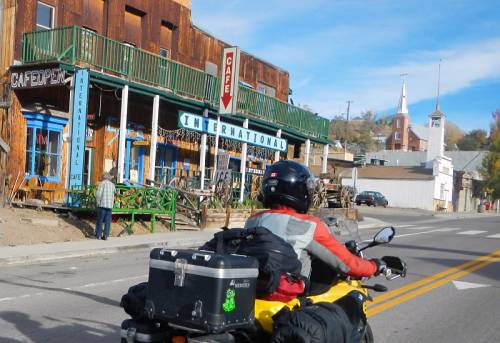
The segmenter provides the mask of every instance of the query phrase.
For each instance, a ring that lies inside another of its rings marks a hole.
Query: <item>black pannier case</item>
[[[257,279],[258,275],[258,262],[255,258],[240,255],[218,254],[210,251],[194,250],[177,250],[156,248],[151,251],[150,256],[149,283],[146,304],[146,311],[151,319],[166,320],[170,326],[195,331],[213,333],[251,326],[254,320],[254,305]]]

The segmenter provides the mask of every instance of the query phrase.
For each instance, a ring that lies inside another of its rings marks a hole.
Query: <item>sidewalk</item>
[[[189,230],[172,232],[142,235],[136,235],[121,237],[110,237],[105,241],[101,240],[89,239],[73,242],[63,242],[44,244],[13,246],[0,246],[0,266],[45,262],[67,258],[95,256],[139,249],[150,249],[156,247],[189,247],[198,246],[211,239],[218,230],[209,229],[200,231],[193,231]]]
[[[142,249],[146,250],[156,247],[196,247],[211,239],[218,229],[207,229],[202,231],[188,230],[181,230],[174,232],[135,235],[119,237],[109,237],[107,241],[91,239],[86,239],[79,241],[49,243],[29,245],[5,246],[0,246],[0,267],[5,266],[46,262],[68,258],[96,256],[110,254],[127,251],[132,251]],[[359,229],[381,228],[389,224],[371,217],[365,217],[363,221],[358,224]],[[231,227],[238,227],[237,223],[232,223]]]

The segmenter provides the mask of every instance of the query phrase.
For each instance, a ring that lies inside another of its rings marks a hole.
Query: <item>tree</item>
[[[459,149],[457,144],[462,137],[463,139],[464,133],[457,125],[450,121],[447,121],[445,129],[445,138],[446,150],[455,150]]]
[[[485,130],[480,129],[476,129],[471,131],[461,138],[457,143],[458,149],[465,151],[482,150],[486,148],[488,143],[487,134]]]
[[[485,182],[485,190],[492,195],[493,199],[500,199],[500,111],[496,110],[493,114],[495,121],[492,125],[492,128],[490,136],[491,143],[490,144],[489,151],[483,161],[481,172]]]

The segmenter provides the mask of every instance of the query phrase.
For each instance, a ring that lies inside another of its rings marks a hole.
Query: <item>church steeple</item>
[[[406,81],[404,77],[401,91],[401,94],[399,102],[397,114],[404,114],[408,115],[407,99],[406,88]],[[406,74],[402,74],[403,78]]]
[[[441,63],[441,59],[439,64],[438,71],[438,77],[437,92],[436,103],[435,110],[436,112],[440,112],[440,106],[439,102],[440,92],[440,79]]]

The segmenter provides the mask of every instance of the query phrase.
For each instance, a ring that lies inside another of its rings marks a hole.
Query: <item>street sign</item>
[[[230,156],[229,154],[224,152],[220,152],[217,157],[217,169],[220,170],[228,169],[229,165]]]
[[[220,122],[220,127],[218,131],[220,136],[226,138],[235,140],[247,143],[253,146],[258,146],[276,151],[287,152],[287,140],[282,138],[266,134],[253,130],[223,122]],[[215,135],[217,131],[217,121],[180,110],[179,112],[178,127],[186,129],[206,133],[210,135]]]
[[[236,113],[237,103],[239,75],[240,51],[238,47],[232,47],[230,48],[225,48],[223,52],[221,87],[219,103],[219,114],[231,114]]]

